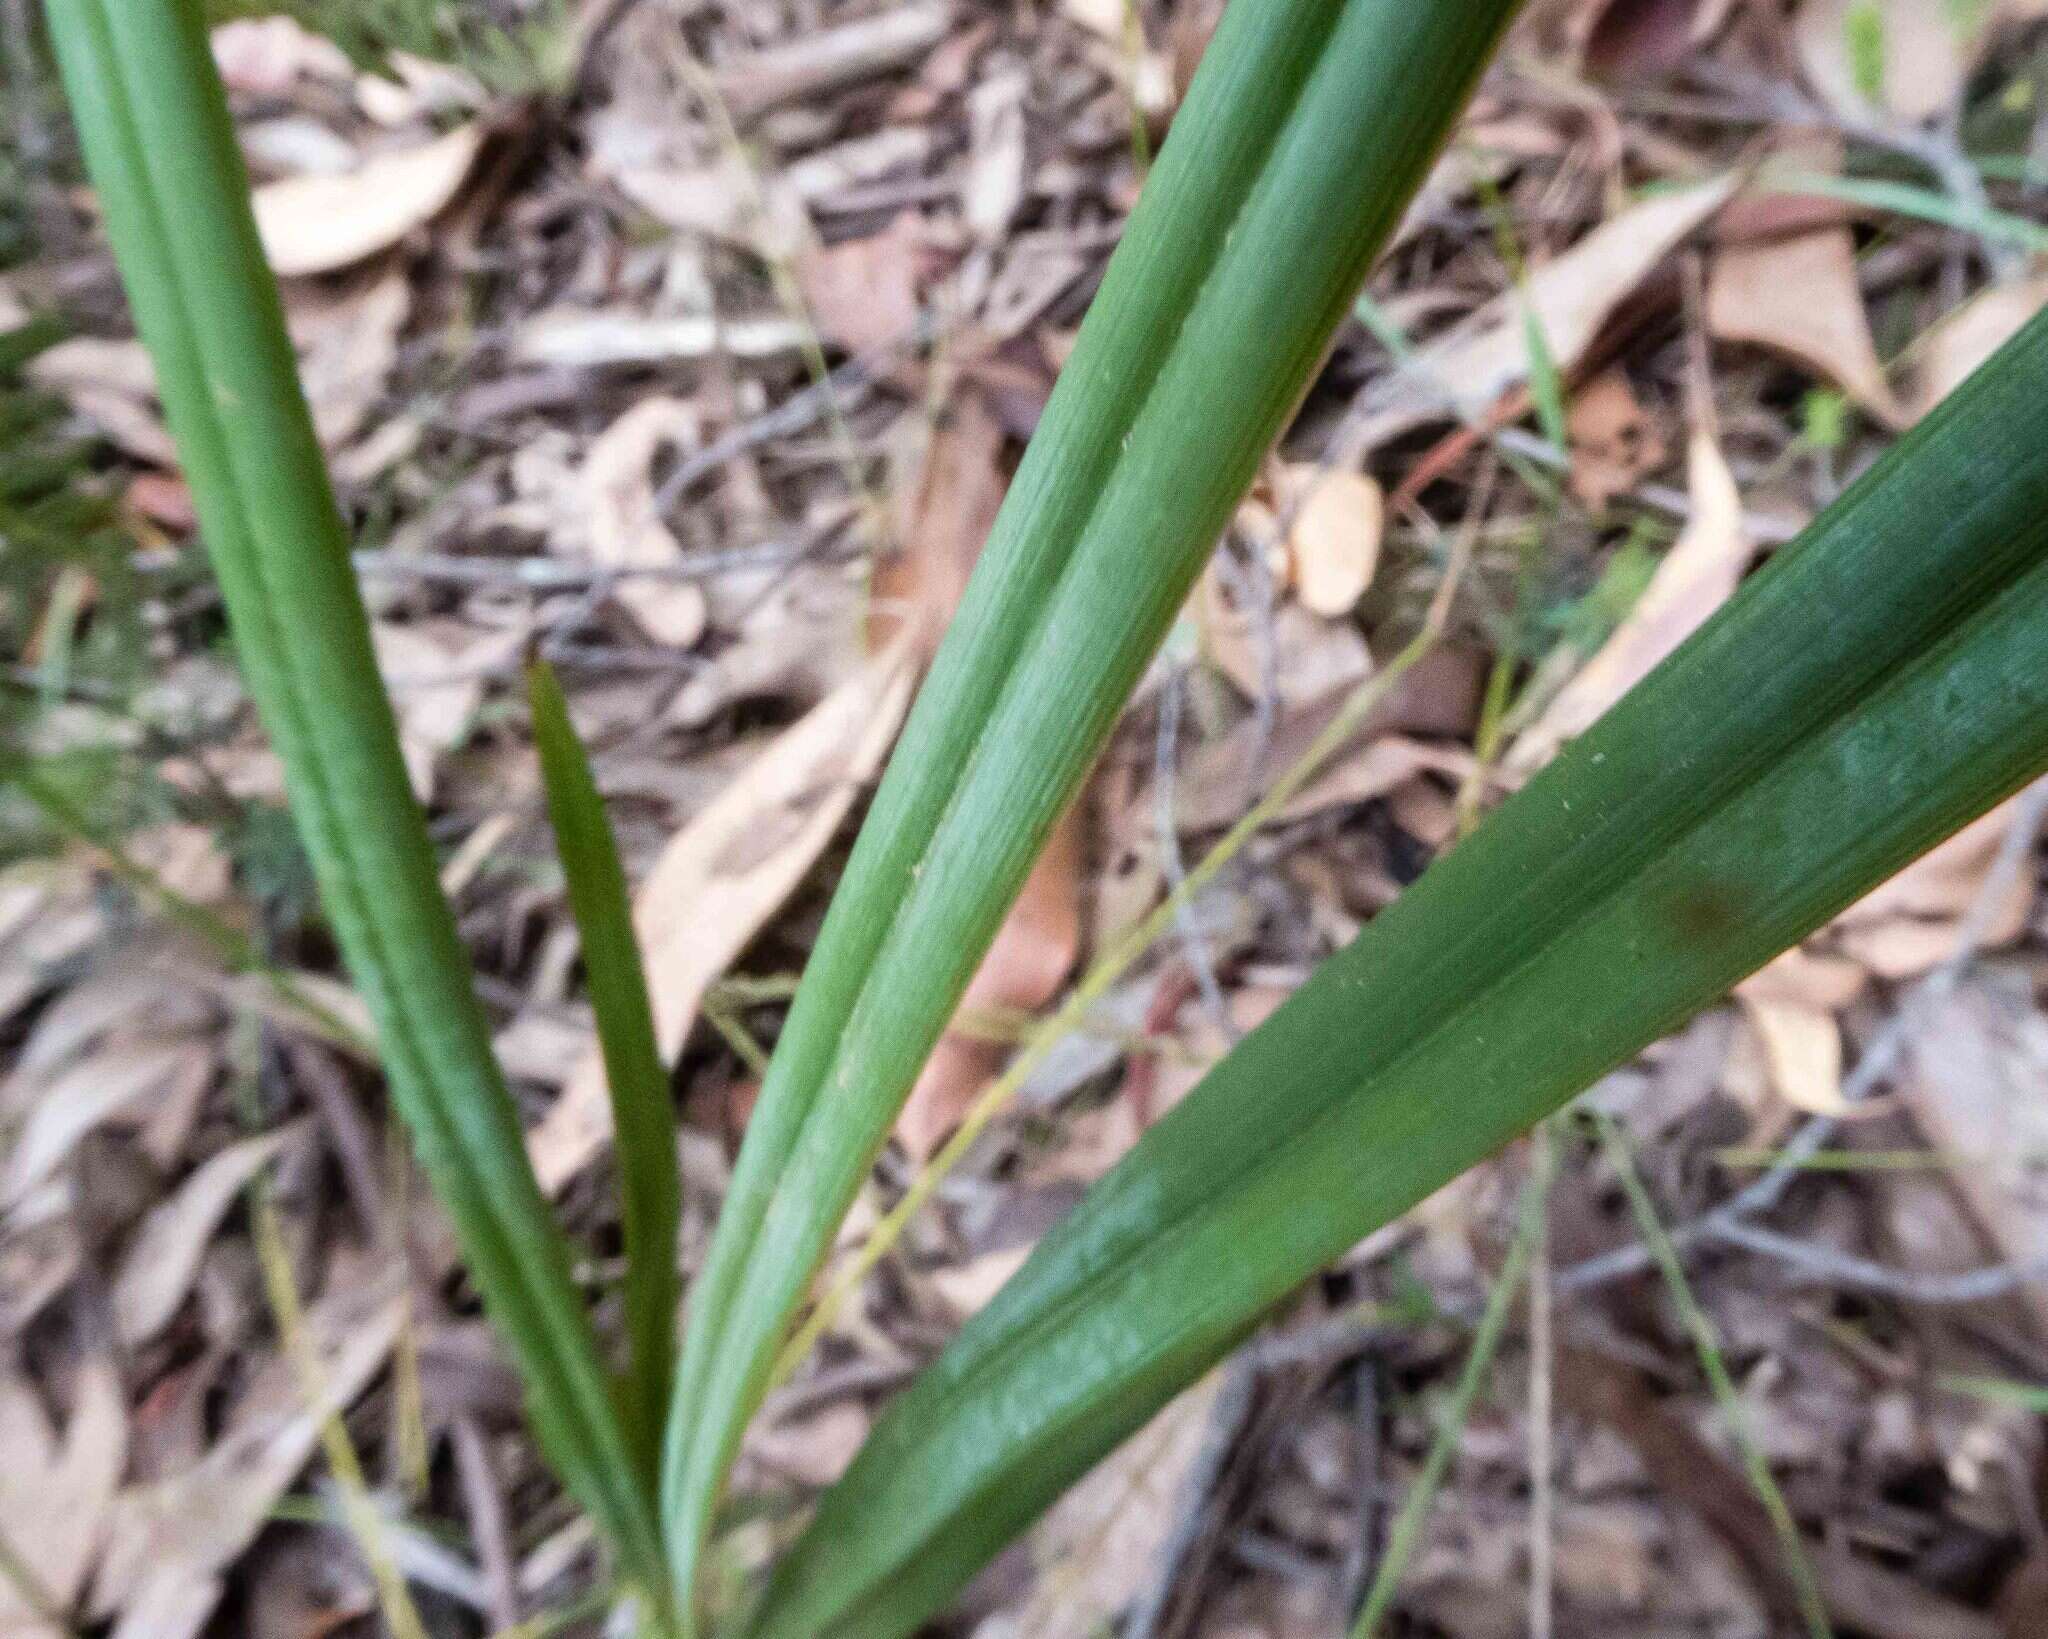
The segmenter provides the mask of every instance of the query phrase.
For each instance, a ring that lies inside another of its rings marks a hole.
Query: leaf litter
[[[626,8],[553,101],[517,49],[446,62],[389,42],[369,66],[279,18],[226,25],[217,41],[320,430],[341,480],[418,787],[441,843],[539,1162],[581,1246],[601,1257],[607,1112],[513,684],[528,648],[562,670],[613,810],[687,1119],[687,1264],[848,835],[1214,21],[1204,4]],[[984,1134],[832,1336],[831,1355],[748,1440],[743,1487],[789,1509],[842,1468],[891,1385],[991,1296],[1085,1181],[1101,1175],[1228,1044],[1457,838],[1466,792],[1481,804],[1534,771],[1728,597],[1900,425],[1927,412],[2044,298],[2039,272],[1962,231],[1768,184],[1788,149],[1799,167],[1972,197],[1958,161],[1988,159],[1974,186],[2010,214],[2034,212],[2016,120],[2040,6],[1807,0],[1786,9],[1679,0],[1545,0],[1404,225],[1101,767],[978,975],[862,1201],[874,1224],[1013,1049],[1128,921],[1290,765],[1352,689],[1400,650],[1461,550],[1471,556],[1443,642]],[[311,1027],[272,978],[158,939],[161,906],[74,847],[0,868],[0,1401],[36,1500],[62,1497],[69,1552],[47,1557],[51,1601],[123,1635],[196,1633],[226,1597],[316,1625],[369,1608],[347,1539],[274,1521],[293,1487],[319,1487],[318,1423],[250,1285],[242,1186],[275,1170],[322,1371],[401,1530],[468,1542],[450,1420],[482,1416],[517,1545],[526,1615],[593,1585],[507,1395],[502,1364],[449,1340],[476,1336],[429,1207],[409,1198],[423,1270],[395,1270],[334,1207],[336,1155],[382,1144],[374,1071],[344,1053],[339,1100],[272,1073],[253,1130],[223,1070],[239,1032]],[[2016,819],[2008,809],[1871,896],[1595,1095],[1634,1129],[1651,1187],[1682,1227],[1823,1119],[1837,1166],[1795,1174],[1756,1220],[1808,1262],[1732,1244],[1692,1270],[1843,1606],[1874,1633],[2025,1633],[2031,1525],[1940,1372],[2039,1377],[2039,1284],[2015,1279],[1989,1342],[1981,1306],[1920,1302],[1910,1276],[2025,1269],[2040,1256],[2038,1144],[2027,1125],[2043,929],[2033,857],[1986,893]],[[1259,1369],[1265,1413],[1227,1425],[1229,1475],[1205,1480],[1217,1420],[1190,1396],[1042,1526],[952,1631],[1088,1632],[1138,1606],[1161,1634],[1338,1632],[1380,1498],[1399,1495],[1511,1217],[1512,1157],[1357,1250],[1267,1340],[1303,1352]],[[360,1018],[280,841],[278,771],[217,664],[212,611],[148,370],[98,278],[81,197],[66,242],[5,270],[8,321],[55,306],[76,333],[30,365],[122,497],[159,685],[125,761],[159,778],[119,821],[147,861],[335,1013]],[[1763,1632],[1776,1595],[1742,1537],[1738,1476],[1698,1444],[1679,1484],[1634,1427],[1563,1394],[1553,1515],[1558,1630]],[[1535,1361],[1516,1340],[1463,1436],[1403,1610],[1448,1632],[1520,1632]],[[1603,1357],[1653,1364],[1671,1417],[1712,1426],[1654,1287],[1572,1285],[1575,1263],[1614,1251],[1597,1162],[1569,1145],[1554,1203],[1559,1312]],[[431,1460],[422,1493],[386,1455],[418,1355]],[[121,588],[94,580],[71,681],[90,692]],[[1819,1306],[1830,1281],[1889,1258],[1854,1310]],[[1911,1019],[1905,1067],[1867,1087],[1862,1065]],[[1969,967],[1940,1011],[1906,1005],[1961,959]],[[1179,690],[1181,734],[1160,761],[1161,702]],[[1388,1320],[1419,1282],[1438,1319]],[[1188,1572],[1172,1601],[1153,1599],[1163,1560]]]

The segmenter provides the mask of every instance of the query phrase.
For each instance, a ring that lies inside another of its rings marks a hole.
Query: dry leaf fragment
[[[1330,619],[1348,615],[1369,587],[1377,566],[1384,529],[1384,499],[1380,484],[1362,472],[1310,469],[1289,474],[1295,508],[1287,541],[1293,585],[1304,607]]]
[[[683,547],[661,517],[654,480],[656,459],[664,447],[693,448],[701,442],[701,421],[695,407],[677,398],[658,397],[642,401],[616,419],[591,445],[578,478],[590,555],[601,566],[624,570],[673,568],[685,556]],[[693,647],[704,634],[709,608],[702,588],[692,582],[631,575],[618,583],[613,595],[653,640],[681,650]]]
[[[1934,324],[1915,349],[1915,365],[1909,401],[1913,416],[1925,415],[1978,368],[2048,302],[2048,277],[2038,277],[1990,288]]]
[[[209,1242],[249,1181],[291,1140],[298,1128],[285,1128],[238,1142],[207,1160],[174,1193],[154,1206],[138,1226],[110,1294],[119,1338],[131,1348],[147,1341],[169,1323],[190,1290]]]
[[[1736,185],[1731,176],[1638,203],[1595,230],[1572,249],[1530,274],[1522,291],[1510,290],[1444,335],[1419,348],[1403,367],[1369,393],[1360,425],[1348,435],[1346,456],[1360,456],[1406,431],[1434,420],[1480,416],[1504,393],[1525,381],[1529,373],[1527,312],[1533,312],[1557,368],[1567,373],[1577,368],[1609,317],[1679,243],[1692,234],[1726,202]]]
[[[915,497],[901,533],[902,547],[878,563],[871,580],[868,643],[881,649],[905,630],[925,660],[934,652],[959,601],[1006,493],[1007,481],[1001,462],[1006,434],[983,392],[968,386],[957,392],[930,432],[915,486],[903,486]]]
[[[0,1543],[35,1575],[38,1591],[62,1614],[75,1606],[100,1546],[109,1511],[127,1460],[129,1423],[126,1399],[112,1362],[93,1357],[77,1373],[75,1401],[61,1441],[50,1426],[38,1393],[26,1379],[9,1374],[0,1382]],[[0,1633],[11,1639],[60,1639],[65,1630],[48,1622],[26,1604],[12,1580],[0,1576]]]
[[[322,1419],[348,1407],[383,1366],[407,1312],[400,1269],[393,1268],[371,1277],[354,1276],[306,1310],[302,1340],[318,1364],[325,1391],[318,1404],[308,1404],[295,1364],[281,1352],[265,1357],[217,1443],[194,1467],[164,1480],[122,1491],[114,1501],[103,1560],[94,1583],[91,1612],[96,1621],[121,1613],[120,1632],[147,1636],[192,1632],[191,1613],[209,1611],[219,1595],[218,1573],[237,1558],[270,1519],[275,1503],[304,1467],[315,1449]]]
[[[1079,814],[1070,810],[1057,827],[962,998],[959,1014],[998,1011],[1033,1013],[1054,999],[1079,953],[1081,934],[1079,899],[1083,836]],[[1000,1045],[949,1031],[937,1044],[907,1098],[895,1124],[895,1136],[914,1161],[926,1161],[967,1112],[977,1094],[1002,1061]]]
[[[1791,1105],[1812,1114],[1837,1116],[1849,1109],[1841,1090],[1842,1038],[1832,1013],[1796,1001],[1771,999],[1740,989],[1736,994],[1761,1045],[1772,1088]]]
[[[1841,915],[1828,929],[1838,947],[1879,977],[1901,980],[1931,970],[1954,953],[1961,933],[2017,811],[2016,798],[1985,815],[1925,855]],[[2029,920],[2035,897],[2034,873],[2021,869],[1992,910],[1979,942],[1982,948],[1996,948],[2017,939]]]
[[[635,896],[635,924],[643,955],[661,1050],[670,1059],[681,1050],[706,988],[739,956],[809,871],[888,750],[908,702],[914,675],[906,651],[898,647],[882,655],[781,735],[729,786],[671,840]],[[544,1186],[555,1191],[593,1160],[612,1133],[601,1058],[591,1043],[574,1064],[561,1095],[529,1136],[529,1150]]]
[[[1689,459],[1692,516],[1625,620],[1516,743],[1505,762],[1510,772],[1529,773],[1546,763],[1564,743],[1583,732],[1667,656],[1733,593],[1755,549],[1743,532],[1740,497],[1727,465],[1711,435],[1703,429],[1693,433]]]
[[[806,305],[821,336],[844,350],[862,354],[894,345],[913,332],[919,319],[920,264],[923,254],[923,235],[916,213],[903,212],[879,233],[829,246],[810,246],[798,255],[796,272]]]
[[[1222,1372],[1212,1372],[1169,1404],[1057,1502],[1027,1540],[1039,1574],[1029,1597],[1020,1607],[982,1623],[975,1639],[1089,1639],[1113,1627],[1116,1616],[1147,1588],[1186,1501],[1187,1481],[1204,1447],[1223,1380]]]
[[[1834,383],[1887,427],[1898,428],[1907,420],[1878,360],[1861,294],[1850,230],[1842,225],[1782,239],[1723,246],[1715,256],[1707,294],[1707,329],[1714,339],[1760,346],[1784,355],[1812,373]]]
[[[89,1132],[147,1098],[213,1072],[216,1047],[211,1040],[173,1038],[112,1046],[93,1053],[49,1081],[10,1150],[0,1174],[0,1208],[13,1208],[62,1163]]]
[[[521,628],[479,632],[453,620],[406,623],[375,622],[372,632],[375,651],[398,716],[402,750],[415,795],[424,803],[434,795],[436,762],[464,739],[481,704],[487,679],[516,659],[527,639]]]
[[[1958,1159],[1953,1180],[2004,1258],[2033,1265],[2048,1261],[2048,1186],[2037,1158],[2048,1149],[2048,1104],[2040,1095],[2048,1074],[2048,1033],[2023,976],[1989,973],[1966,978],[1913,1037],[1911,1073],[1900,1079],[1900,1094],[1930,1145]],[[2020,1289],[2040,1325],[2048,1325],[2048,1286],[2034,1279]]]
[[[1794,40],[1802,66],[1815,90],[1835,112],[1858,123],[1876,120],[1913,124],[1932,118],[1954,105],[1995,24],[2016,8],[2002,0],[1984,4],[1958,4],[1956,0],[1804,0],[1794,23]],[[1878,69],[1875,86],[1867,82],[1873,57]]]
[[[1617,367],[1600,375],[1573,395],[1568,421],[1571,461],[1569,484],[1576,498],[1597,513],[1663,464],[1669,452],[1661,430],[1636,395],[1625,372]]]
[[[483,125],[471,121],[423,145],[372,156],[356,169],[340,175],[294,177],[255,188],[252,202],[262,246],[274,270],[282,277],[334,272],[391,247],[450,205],[467,177],[484,139]]]

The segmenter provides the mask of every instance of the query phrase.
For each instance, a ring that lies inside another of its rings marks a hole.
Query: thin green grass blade
[[[156,363],[161,396],[229,611],[238,652],[266,726],[285,764],[288,788],[337,938],[374,1015],[394,1096],[492,1314],[520,1361],[537,1434],[570,1486],[615,1542],[631,1575],[659,1586],[661,1561],[654,1520],[562,1242],[526,1157],[516,1113],[495,1062],[419,809],[407,783],[339,517],[297,377],[275,283],[262,257],[248,203],[248,185],[196,0],[51,0],[45,12],[76,123],[140,332]]]
[[[693,1287],[664,1468],[664,1517],[677,1586],[691,1585],[727,1468],[788,1324],[837,1223],[1048,833],[1079,784],[1271,440],[1295,405],[1374,254],[1397,222],[1511,12],[1515,0],[1242,0],[1228,8],[1106,276],[874,802],[766,1077],[706,1266]]]
[[[1138,1144],[889,1413],[775,1575],[753,1639],[888,1639],[907,1632],[1080,1474],[1230,1348],[1305,1277],[1523,1130],[2048,765],[2048,447],[2039,430],[2048,392],[2048,316],[2041,317],[1882,460],[1655,673],[1371,924]]]
[[[579,934],[614,1117],[627,1270],[625,1300],[631,1357],[625,1396],[628,1422],[651,1495],[673,1370],[679,1291],[677,1239],[680,1215],[678,1136],[668,1074],[660,1054],[622,867],[607,814],[554,669],[538,662],[528,672],[528,689],[547,802]]]

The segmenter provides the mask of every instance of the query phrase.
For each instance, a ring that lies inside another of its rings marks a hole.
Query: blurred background
[[[883,657],[941,632],[1221,8],[1211,0],[306,0],[208,18],[420,795],[547,1182],[603,1309],[619,1273],[602,1084],[518,676],[532,652],[561,668],[625,851],[685,1129],[685,1266],[699,1259],[762,1068],[900,710]],[[1254,834],[973,1149],[749,1437],[720,1571],[740,1587],[852,1455],[877,1410],[1226,1047],[1690,631],[2048,298],[2048,5],[2039,0],[1535,0],[1408,216],[927,1070],[846,1229],[841,1258],[909,1185],[1034,1022],[1287,771],[1347,698],[1435,617],[1442,636],[1341,754]],[[1055,1509],[936,1631],[989,1639],[1300,1639],[1342,1633],[1438,1440],[1447,1452],[1389,1633],[1752,1637],[1803,1630],[1774,1509],[1799,1522],[1833,1631],[1879,1639],[2023,1639],[2048,1633],[2048,1019],[2036,793],[1975,825],[1520,1144],[1358,1248]],[[29,0],[0,0],[0,1622],[4,1634],[310,1638],[381,1631],[364,1545],[336,1486],[359,1483],[436,1636],[600,1631],[610,1590],[592,1541],[521,1431],[518,1395],[395,1131],[256,722]],[[1467,1353],[1533,1170],[1553,1171],[1534,1282],[1490,1362]]]

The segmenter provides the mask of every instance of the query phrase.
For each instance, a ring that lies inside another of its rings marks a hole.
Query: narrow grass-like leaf
[[[631,1359],[625,1394],[628,1421],[651,1495],[672,1374],[679,1291],[677,1238],[680,1214],[678,1136],[668,1074],[661,1059],[623,871],[607,815],[557,677],[544,661],[529,669],[528,687],[549,812],[578,929],[614,1118],[627,1269],[625,1299]]]
[[[339,517],[297,376],[274,280],[263,260],[250,213],[247,180],[196,0],[51,0],[45,11],[83,148],[218,577],[250,688],[285,766],[290,796],[336,935],[375,1018],[392,1089],[494,1319],[519,1359],[538,1436],[571,1487],[616,1543],[630,1574],[659,1587],[661,1559],[652,1512],[557,1230],[528,1163],[515,1110],[493,1057],[466,956],[436,880],[434,855],[404,771]]]
[[[1079,784],[1269,443],[1296,403],[1369,264],[1440,146],[1515,0],[1241,0],[1227,9],[1097,296],[872,807],[764,1082],[706,1267],[693,1287],[664,1471],[664,1518],[677,1585],[688,1588],[743,1424],[760,1397],[778,1344],[837,1223],[1050,829]]]
[[[754,1629],[756,1639],[884,1639],[907,1632],[1082,1472],[1241,1338],[1302,1279],[1499,1146],[2048,765],[2048,451],[2039,412],[2048,399],[2048,316],[2041,317],[1907,437],[1642,684],[1337,955],[1137,1145],[889,1413],[778,1572]]]

